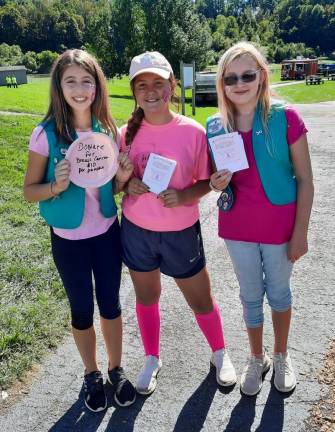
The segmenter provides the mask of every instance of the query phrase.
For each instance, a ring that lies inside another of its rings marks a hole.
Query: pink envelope
[[[76,139],[70,146],[66,154],[66,158],[71,164],[70,179],[73,183],[83,188],[90,187],[99,187],[103,185],[113,178],[119,166],[117,159],[119,152],[118,147],[110,137],[105,134],[92,132],[93,133],[83,138]]]

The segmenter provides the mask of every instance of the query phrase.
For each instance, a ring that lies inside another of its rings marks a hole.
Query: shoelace
[[[250,358],[247,365],[246,374],[247,377],[252,376],[253,376],[254,372],[256,372],[257,376],[260,376],[261,374],[262,368],[262,364],[259,362],[254,358]]]
[[[276,363],[279,370],[279,373],[284,374],[287,372],[290,372],[291,370],[290,366],[286,358],[281,357]]]
[[[89,393],[95,393],[101,390],[101,382],[100,377],[99,375],[95,375],[92,377],[86,378],[84,382],[86,388]]]
[[[117,385],[118,386],[126,381],[127,381],[127,379],[125,375],[124,371],[119,369],[112,375],[112,380],[113,384]],[[114,377],[114,381],[113,379]]]

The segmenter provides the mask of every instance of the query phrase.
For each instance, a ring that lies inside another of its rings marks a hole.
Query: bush
[[[315,51],[311,48],[306,46],[302,43],[289,43],[287,44],[277,45],[270,47],[269,52],[270,56],[269,57],[274,60],[275,63],[279,63],[286,59],[290,59],[297,58],[297,56],[308,57],[310,58],[315,57]]]
[[[3,44],[0,44],[0,66],[12,66],[16,65],[21,64],[23,55],[21,49],[18,45],[9,45],[5,43],[1,43]]]
[[[49,73],[54,62],[58,57],[58,55],[56,52],[52,52],[52,51],[47,50],[45,51],[41,51],[43,52],[37,54],[37,58],[38,72],[41,73]]]
[[[26,68],[29,73],[33,73],[36,72],[38,68],[37,63],[37,55],[36,53],[32,51],[29,51],[24,54],[22,59],[22,63]]]

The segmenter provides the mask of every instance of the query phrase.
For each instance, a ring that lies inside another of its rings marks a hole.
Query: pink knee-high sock
[[[145,353],[146,355],[150,355],[158,357],[160,353],[159,349],[160,335],[160,318],[159,303],[153,304],[149,306],[143,305],[136,301],[136,310],[137,318]]]
[[[195,313],[196,320],[201,330],[208,342],[213,352],[214,352],[225,347],[223,331],[222,322],[219,308],[217,304],[214,304],[213,310],[211,312],[204,314],[199,314]]]

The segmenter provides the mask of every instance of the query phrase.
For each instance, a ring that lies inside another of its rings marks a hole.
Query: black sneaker
[[[88,409],[95,412],[103,411],[107,406],[107,400],[104,388],[102,375],[100,371],[94,371],[84,376],[84,380],[85,404]]]
[[[134,387],[129,380],[128,380],[122,367],[116,367],[113,369],[108,371],[108,379],[109,383],[113,385],[115,388],[114,400],[119,406],[124,407],[129,406],[135,402],[136,396],[136,392]]]

